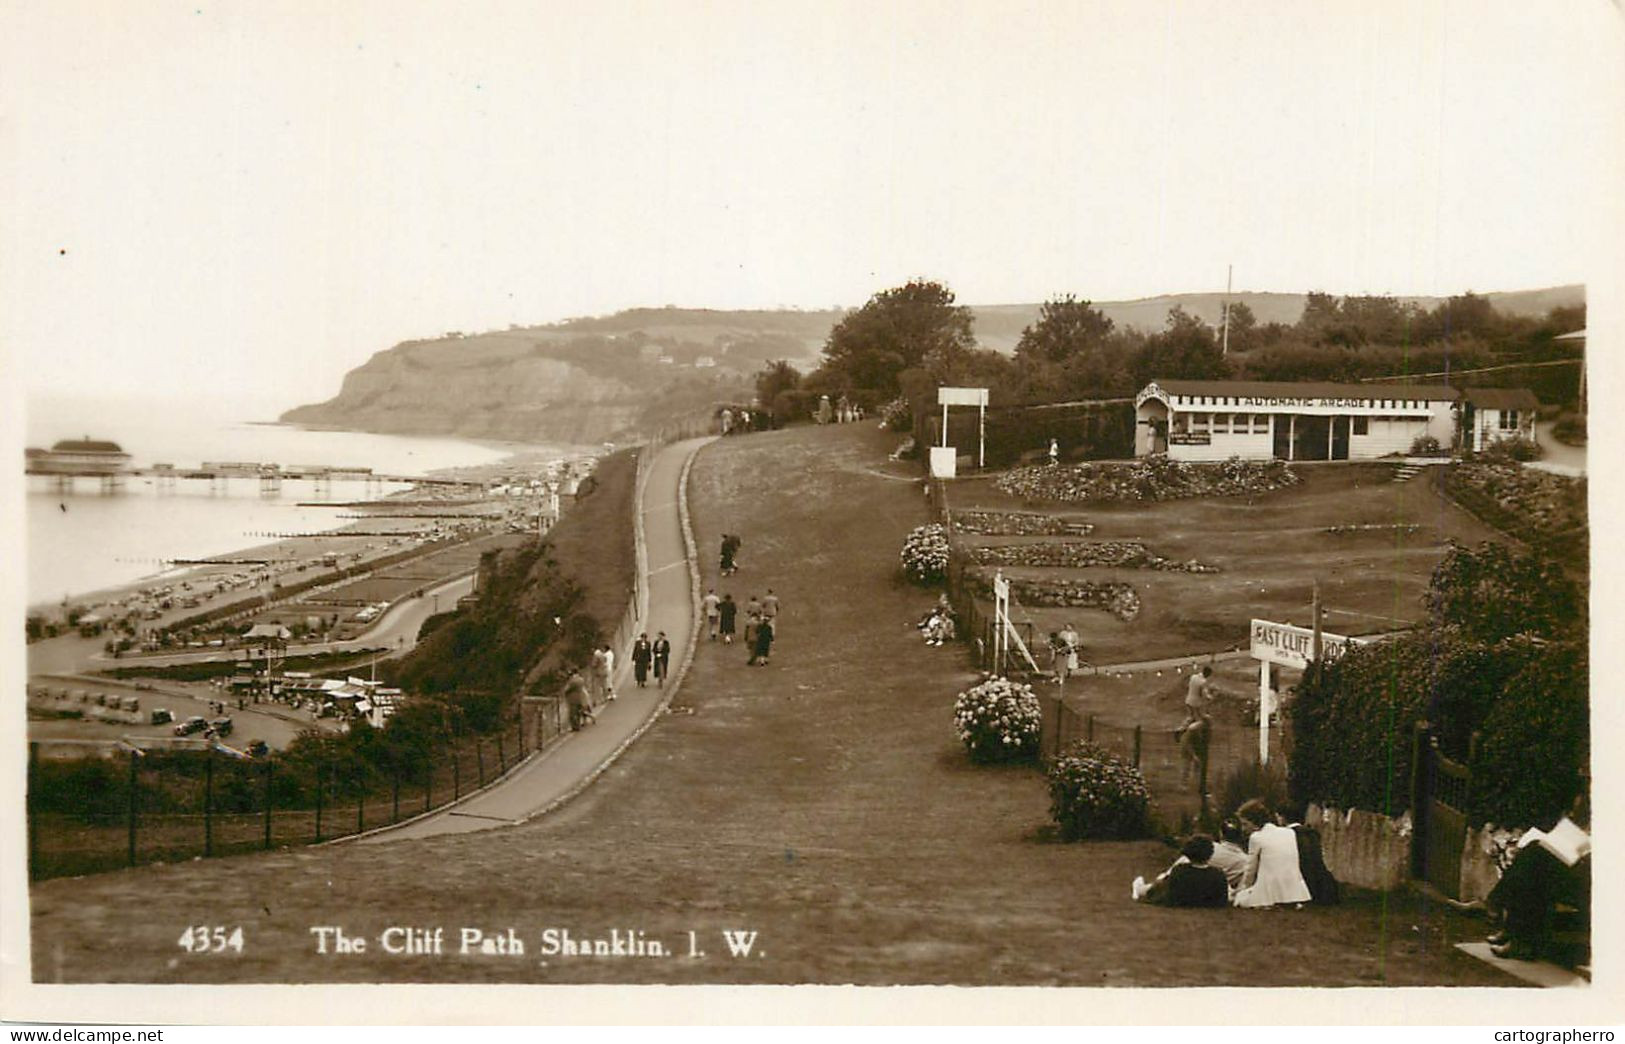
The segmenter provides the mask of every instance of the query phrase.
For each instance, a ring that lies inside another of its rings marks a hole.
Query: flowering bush
[[[1108,750],[1090,743],[1073,744],[1050,764],[1048,774],[1051,797],[1051,813],[1065,839],[1131,839],[1145,836],[1149,828],[1150,790],[1139,769]]]
[[[880,426],[885,429],[895,431],[906,431],[912,428],[913,422],[911,410],[907,398],[899,397],[882,404],[879,409],[881,420]]]
[[[901,553],[902,566],[909,579],[915,583],[926,585],[941,581],[946,576],[950,553],[946,529],[942,524],[934,523],[914,528],[905,540]]]
[[[1000,678],[993,678],[959,694],[955,706],[955,726],[958,734],[974,761],[985,762],[1020,760],[1033,757],[1038,752],[1041,723],[1040,703],[1030,686]]]
[[[1024,467],[1005,472],[994,483],[1004,493],[1036,500],[1065,501],[1158,501],[1199,496],[1251,495],[1270,491],[1298,483],[1298,476],[1282,461],[1251,462],[1233,458],[1219,463],[1185,463],[1159,455],[1128,462],[1108,462],[1073,465]]]

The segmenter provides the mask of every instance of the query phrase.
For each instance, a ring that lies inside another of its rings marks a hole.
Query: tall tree
[[[918,280],[875,294],[863,307],[845,316],[831,331],[824,347],[825,367],[835,379],[855,388],[866,388],[893,395],[897,390],[897,374],[905,369],[923,366],[931,355],[940,367],[951,368],[964,354],[975,347],[972,310],[955,304],[955,294],[937,282]]]
[[[754,376],[757,403],[771,409],[779,394],[794,389],[799,385],[801,378],[800,372],[786,360],[780,359],[771,362]]]
[[[1113,330],[1113,321],[1093,306],[1090,301],[1078,299],[1069,294],[1045,302],[1041,307],[1038,321],[1024,329],[1015,348],[1015,358],[1019,363],[1028,364],[1040,362],[1063,363],[1077,356],[1098,350]]]
[[[1154,379],[1223,379],[1230,376],[1230,368],[1223,357],[1214,329],[1176,305],[1168,314],[1165,331],[1148,338],[1132,359],[1130,366],[1136,385],[1141,386]]]

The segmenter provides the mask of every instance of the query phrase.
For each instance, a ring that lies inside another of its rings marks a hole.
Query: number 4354
[[[240,927],[227,928],[223,926],[207,926],[199,925],[186,928],[177,941],[178,946],[189,953],[202,954],[217,954],[230,950],[240,954],[243,950],[243,933]]]

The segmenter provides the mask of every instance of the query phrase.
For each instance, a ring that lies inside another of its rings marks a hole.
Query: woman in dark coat
[[[646,681],[653,656],[652,646],[646,633],[642,633],[634,644],[631,654],[634,671],[635,682],[640,688],[645,686]]]
[[[1334,905],[1340,901],[1340,886],[1325,864],[1320,836],[1316,829],[1300,824],[1294,824],[1292,828],[1297,836],[1300,872],[1310,890],[1312,903],[1319,905]]]
[[[771,621],[764,618],[755,628],[755,637],[750,660],[747,665],[767,665],[769,661],[769,655],[774,635],[774,629]]]
[[[738,606],[729,593],[724,595],[719,607],[721,640],[726,644],[731,644],[737,629],[737,618]]]

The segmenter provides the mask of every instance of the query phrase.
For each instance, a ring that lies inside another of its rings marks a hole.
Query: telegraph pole
[[[1229,302],[1232,285],[1233,263],[1227,266],[1227,285],[1223,308],[1222,335],[1222,355],[1228,354]]]

